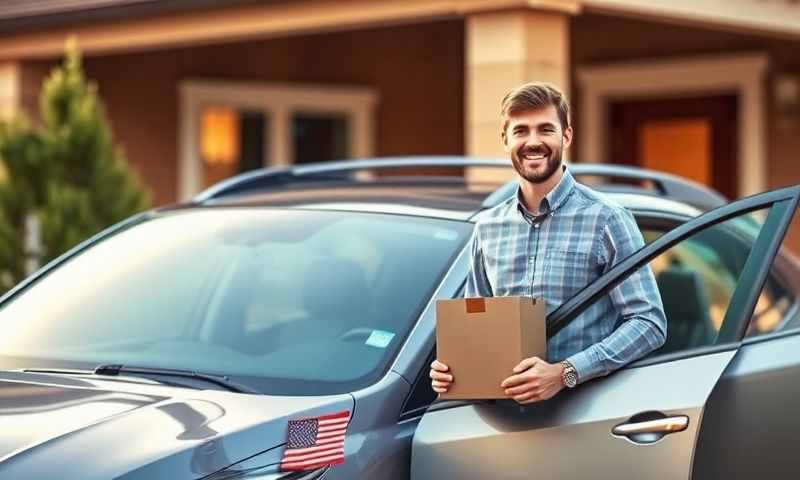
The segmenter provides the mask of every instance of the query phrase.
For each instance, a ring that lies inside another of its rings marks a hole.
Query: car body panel
[[[745,342],[720,380],[708,403],[708,412],[702,426],[698,442],[698,447],[692,478],[748,479],[762,477],[769,471],[769,478],[795,478],[798,474],[798,460],[796,451],[797,435],[800,430],[800,417],[797,406],[800,395],[800,363],[797,358],[800,347],[800,330],[796,329],[784,333],[755,338]]]
[[[562,392],[557,402],[548,402],[522,407],[511,401],[499,401],[495,404],[478,404],[430,412],[423,416],[414,439],[411,479],[457,478],[465,480],[502,477],[509,479],[548,478],[617,478],[688,479],[695,440],[704,405],[719,377],[735,354],[733,350],[678,361],[622,370],[608,377],[588,382],[573,391]],[[690,424],[685,431],[673,433],[652,444],[637,444],[611,433],[614,427],[628,421],[633,415],[656,410],[667,416],[687,415]]]
[[[243,394],[214,390],[198,390],[133,381],[111,381],[88,375],[81,379],[85,385],[78,386],[73,377],[13,372],[1,372],[0,393],[4,398],[0,410],[5,425],[10,423],[16,428],[4,428],[0,433],[0,441],[5,455],[0,463],[0,477],[22,479],[50,478],[57,469],[60,479],[158,478],[197,479],[254,455],[280,446],[285,442],[287,423],[290,418],[313,416],[344,410],[352,411],[354,402],[349,394],[321,397],[285,397]]]

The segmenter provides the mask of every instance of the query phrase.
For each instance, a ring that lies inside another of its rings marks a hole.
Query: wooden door
[[[738,101],[736,94],[685,98],[644,99],[630,100],[612,100],[609,104],[609,121],[608,158],[610,162],[637,166],[664,171],[692,179],[716,189],[731,199],[738,197],[737,141]]]

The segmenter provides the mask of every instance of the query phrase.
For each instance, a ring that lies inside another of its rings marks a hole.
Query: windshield
[[[229,376],[269,394],[325,394],[347,392],[380,378],[455,255],[467,242],[473,225],[467,223],[393,215],[324,211],[229,208],[174,211],[139,223],[104,240],[61,265],[26,290],[0,306],[0,320],[5,330],[0,340],[0,364],[3,368],[52,367],[93,368],[102,363],[192,370]]]

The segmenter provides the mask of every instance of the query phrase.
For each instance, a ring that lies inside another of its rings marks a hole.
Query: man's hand
[[[453,375],[449,371],[449,367],[438,360],[434,360],[431,366],[430,375],[433,390],[438,393],[446,393],[454,380]]]
[[[503,381],[501,385],[507,395],[520,404],[527,404],[549,399],[564,388],[562,377],[563,367],[560,363],[550,364],[536,356],[522,360],[513,370],[514,374]]]

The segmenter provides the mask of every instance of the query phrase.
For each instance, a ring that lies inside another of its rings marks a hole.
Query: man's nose
[[[543,147],[543,143],[536,133],[533,133],[526,139],[525,144],[525,148],[535,149]]]

